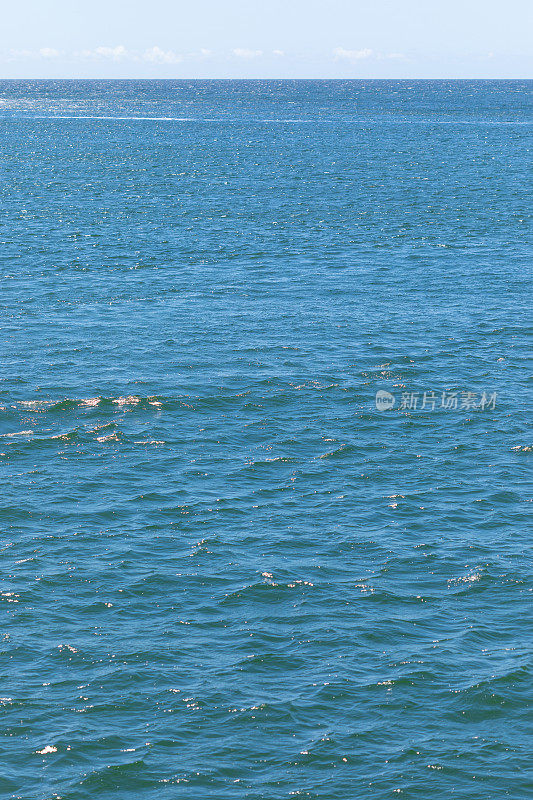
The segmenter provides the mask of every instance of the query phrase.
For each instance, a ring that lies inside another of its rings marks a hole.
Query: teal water
[[[532,788],[531,465],[530,419],[531,250],[528,177],[531,142],[531,82],[288,81],[214,82],[5,82],[0,82],[2,371],[0,375],[1,733],[0,797],[32,800],[202,798],[260,800],[525,799]],[[393,408],[376,409],[377,391],[394,395]]]

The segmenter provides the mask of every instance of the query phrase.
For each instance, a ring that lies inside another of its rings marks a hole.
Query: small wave
[[[116,399],[112,400],[113,403],[118,405],[121,407],[128,405],[137,405],[141,402],[141,398],[137,396],[130,395],[130,396],[116,398]]]
[[[219,120],[211,120],[198,118],[151,116],[128,116],[106,115],[53,115],[47,116],[41,115],[39,116],[35,115],[34,119],[47,119],[75,120],[79,119],[96,120],[127,121],[171,121],[182,122],[211,121],[215,122]]]
[[[62,652],[66,650],[72,652],[72,653],[76,653],[79,651],[71,645],[67,644],[60,644],[59,646],[58,644],[58,649]]]
[[[102,442],[119,441],[121,437],[121,436],[120,432],[115,431],[111,433],[106,435],[98,436],[97,439],[98,442]]]
[[[133,395],[125,395],[116,397],[107,397],[99,396],[84,398],[66,398],[59,400],[18,400],[10,408],[39,412],[55,413],[79,409],[105,408],[107,406],[117,406],[121,409],[133,409],[162,408],[168,403],[182,401],[163,398],[156,395],[145,396]]]
[[[0,598],[6,600],[6,602],[11,603],[18,603],[21,596],[13,592],[4,592],[0,591]]]
[[[277,582],[273,580],[270,573],[262,573],[263,580],[252,583],[232,592],[228,593],[220,602],[224,605],[231,605],[245,601],[260,601],[276,603],[284,595],[291,590],[300,588],[306,590],[315,586],[312,582],[302,579],[295,579],[284,582]]]
[[[450,585],[458,585],[463,584],[475,583],[481,580],[483,574],[483,570],[476,571],[474,570],[467,574],[447,579],[447,583]]]
[[[355,451],[355,447],[348,443],[342,443],[339,447],[327,452],[323,454],[318,457],[320,459],[333,459],[342,457]]]
[[[37,754],[44,755],[57,752],[57,747],[50,745],[46,745],[43,749],[35,751],[36,753]]]
[[[53,401],[39,400],[22,400],[24,401],[19,401],[18,405],[22,407],[27,408],[34,409],[45,408],[51,405]]]
[[[245,469],[254,470],[261,468],[269,467],[272,465],[289,465],[298,463],[298,459],[292,457],[282,456],[268,458],[255,460],[251,459],[246,462]]]

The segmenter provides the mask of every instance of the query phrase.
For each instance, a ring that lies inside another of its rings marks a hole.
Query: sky
[[[123,0],[3,0],[0,30],[0,78],[507,78],[533,78],[533,50],[530,39],[533,26],[533,3],[529,0],[339,0]]]

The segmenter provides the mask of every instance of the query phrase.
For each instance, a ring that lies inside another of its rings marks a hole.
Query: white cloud
[[[184,55],[172,50],[166,50],[156,45],[150,47],[143,50],[129,49],[123,44],[113,46],[97,46],[91,49],[64,51],[49,47],[44,47],[35,50],[19,49],[13,49],[0,53],[0,61],[51,60],[62,59],[72,62],[88,61],[97,62],[110,61],[120,63],[142,63],[156,65],[164,65],[179,64],[187,60],[215,58],[217,55],[210,49],[202,48],[195,52],[191,52]],[[270,51],[257,50],[246,48],[236,48],[227,53],[225,57],[249,60],[260,58],[266,55],[277,58],[286,57],[285,51],[278,49]],[[350,52],[338,48],[335,52],[338,57],[344,57]],[[359,55],[355,57],[361,58],[366,56]],[[364,54],[368,51],[358,51]]]
[[[119,45],[113,48],[109,47],[97,47],[94,52],[96,56],[106,58],[110,58],[114,60],[121,60],[125,58],[129,55],[127,50],[123,45]]]
[[[45,47],[35,51],[24,49],[12,49],[6,52],[7,61],[45,58],[48,59],[58,58],[61,54],[59,50]]]
[[[237,48],[232,51],[234,56],[241,58],[247,59],[251,59],[262,56],[263,52],[260,50],[254,50],[243,48]]]
[[[44,47],[34,51],[13,49],[6,52],[4,56],[8,61],[34,59],[55,59],[62,57],[76,61],[82,60],[98,61],[109,60],[117,62],[143,62],[162,65],[180,63],[184,60],[183,56],[171,50],[164,50],[156,45],[143,51],[129,50],[123,45],[118,45],[114,47],[99,46],[92,49],[70,52],[62,52],[53,48]],[[202,50],[201,55],[205,57],[211,55],[210,51]]]
[[[144,61],[160,64],[175,64],[183,61],[183,57],[173,51],[165,51],[157,46],[154,46],[146,50],[145,50],[142,57]]]
[[[82,50],[84,51],[74,53],[74,58],[91,59],[110,59],[116,61],[124,60],[132,55],[128,51],[122,44],[115,47],[99,46],[92,50]]]
[[[373,50],[367,48],[359,50],[347,50],[341,47],[337,47],[333,52],[336,60],[343,60],[354,61],[366,59],[370,58],[374,54]]]
[[[34,58],[36,54],[30,50],[10,49],[7,53],[7,60],[10,61],[19,59]]]
[[[41,48],[39,51],[39,55],[44,58],[55,58],[59,57],[60,53],[59,51],[53,48],[49,48],[45,47],[46,48]]]

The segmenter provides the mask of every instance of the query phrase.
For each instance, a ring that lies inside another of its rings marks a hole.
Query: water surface
[[[2,797],[29,800],[157,800],[167,798],[272,800],[407,799],[524,800],[531,785],[531,507],[528,370],[531,289],[528,175],[531,140],[531,83],[516,81],[4,82],[0,82],[2,367],[0,381],[2,674]],[[374,398],[380,389],[395,395],[394,408],[378,412]]]

